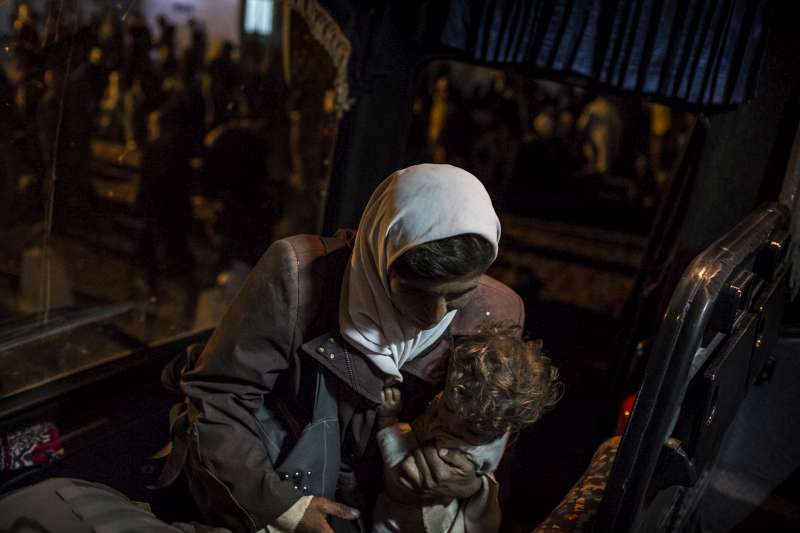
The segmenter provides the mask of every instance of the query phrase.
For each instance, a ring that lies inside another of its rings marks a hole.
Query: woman
[[[451,336],[472,332],[485,317],[523,324],[523,308],[520,298],[504,285],[482,274],[497,256],[500,225],[487,193],[476,177],[454,166],[425,164],[395,172],[375,190],[364,212],[356,235],[330,239],[304,235],[276,241],[258,263],[192,369],[181,377],[181,387],[187,396],[186,416],[176,432],[185,436],[185,472],[197,504],[212,523],[243,531],[274,530],[305,532],[330,532],[329,517],[336,531],[367,531],[374,499],[382,487],[381,458],[374,441],[375,412],[385,385],[398,386],[405,400],[401,420],[412,420],[443,386]],[[263,421],[276,417],[289,421],[286,425],[301,428],[311,420],[315,395],[314,378],[321,367],[334,378],[341,460],[335,502],[319,496],[303,496],[302,471],[292,479],[274,468],[269,439],[263,431]],[[389,472],[387,480],[403,497],[431,501],[470,497],[481,485],[470,462],[459,452],[426,447]]]

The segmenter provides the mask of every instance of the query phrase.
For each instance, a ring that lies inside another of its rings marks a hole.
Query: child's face
[[[474,432],[456,413],[452,406],[453,401],[446,390],[442,395],[438,405],[438,418],[444,430],[452,436],[469,444],[475,446],[489,443],[499,438],[499,435],[487,435]]]

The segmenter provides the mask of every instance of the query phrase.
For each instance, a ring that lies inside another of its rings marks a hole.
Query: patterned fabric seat
[[[533,533],[583,532],[590,528],[603,497],[606,485],[619,445],[620,437],[612,437],[601,444],[593,456],[588,468],[582,476],[573,486],[561,502],[550,514],[546,520],[535,529]]]

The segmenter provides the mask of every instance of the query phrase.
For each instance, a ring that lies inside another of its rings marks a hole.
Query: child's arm
[[[499,530],[502,516],[499,504],[499,487],[494,474],[505,451],[509,435],[506,433],[500,438],[489,444],[483,446],[479,453],[481,464],[477,469],[481,475],[481,488],[467,500],[463,509],[464,515],[465,533],[493,533]]]
[[[385,466],[389,468],[394,468],[416,449],[418,445],[415,435],[410,425],[406,423],[395,423],[379,431],[376,436],[378,444]]]
[[[376,436],[384,463],[387,467],[392,468],[400,462],[418,446],[412,429],[409,424],[398,422],[398,415],[402,407],[400,391],[396,388],[391,387],[382,390],[382,403],[377,410],[377,420],[378,432]]]

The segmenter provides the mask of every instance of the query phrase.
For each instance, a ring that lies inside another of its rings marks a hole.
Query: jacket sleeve
[[[494,304],[495,309],[493,314],[495,318],[502,318],[523,328],[525,325],[525,310],[523,302],[521,298],[515,291],[502,284],[502,290],[498,291],[498,294]]]
[[[277,241],[268,250],[251,273],[215,331],[193,370],[183,375],[181,386],[189,401],[197,462],[204,478],[216,480],[225,498],[230,497],[255,531],[274,521],[297,502],[300,496],[288,482],[282,482],[274,471],[261,438],[254,414],[263,403],[264,396],[270,394],[280,374],[287,370],[296,347],[298,306],[298,262],[291,244],[285,241]]]
[[[517,323],[520,327],[524,328],[525,324],[525,308],[522,300],[520,296],[514,291],[513,298],[514,304],[516,308],[517,319]]]
[[[488,276],[482,276],[479,283],[478,293],[473,304],[462,310],[464,323],[475,327],[487,318],[492,320],[514,324],[524,327],[525,321],[525,309],[521,297],[509,287],[499,281]]]

